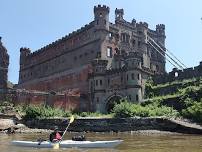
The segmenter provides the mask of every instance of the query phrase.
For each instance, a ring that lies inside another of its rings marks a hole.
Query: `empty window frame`
[[[111,47],[107,47],[107,57],[111,58],[112,56],[112,48]]]

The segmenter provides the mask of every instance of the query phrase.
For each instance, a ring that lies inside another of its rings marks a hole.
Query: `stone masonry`
[[[0,38],[0,87],[1,91],[4,90],[8,89],[7,88],[8,74],[9,59],[9,56],[7,52],[7,50],[3,45],[1,41],[1,36]]]
[[[133,102],[141,102],[144,95],[144,85],[147,78],[152,75],[165,73],[165,57],[161,55],[147,44],[147,35],[152,38],[162,46],[165,47],[165,25],[161,24],[157,25],[155,30],[149,29],[147,23],[143,22],[138,22],[134,19],[130,22],[124,20],[124,9],[115,9],[115,23],[111,23],[109,20],[110,7],[98,5],[94,7],[94,20],[80,29],[38,50],[33,52],[28,48],[20,48],[20,67],[18,87],[22,89],[43,91],[50,92],[66,92],[74,90],[78,90],[80,93],[80,105],[85,104],[90,105],[92,111],[98,111],[103,112],[110,111],[116,101],[117,101],[121,98],[126,98]]]
[[[163,83],[170,82],[178,80],[189,79],[202,77],[202,62],[199,62],[201,63],[197,66],[188,68],[182,70],[176,69],[178,68],[173,68],[173,70],[171,72],[162,74],[158,74],[153,77],[154,82],[155,84],[159,84]]]

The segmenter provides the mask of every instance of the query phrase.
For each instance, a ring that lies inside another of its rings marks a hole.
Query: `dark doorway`
[[[110,113],[113,109],[116,103],[117,104],[121,102],[119,101],[123,98],[120,96],[115,95],[111,97],[110,97],[106,105],[107,114],[108,113]]]

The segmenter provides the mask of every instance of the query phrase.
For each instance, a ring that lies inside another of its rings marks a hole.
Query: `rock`
[[[14,134],[15,132],[15,131],[14,127],[10,127],[8,128],[6,133],[9,134]]]
[[[18,124],[14,126],[16,129],[20,129],[27,128],[24,124]]]
[[[15,121],[12,119],[0,119],[0,130],[4,130],[9,128],[10,127],[16,126],[15,125]]]

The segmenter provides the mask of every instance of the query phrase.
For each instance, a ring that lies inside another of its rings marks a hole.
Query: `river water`
[[[13,140],[27,140],[36,141],[36,139],[40,138],[40,137],[44,139],[48,138],[48,134],[19,134],[11,135],[1,134],[0,143],[0,151],[3,152],[56,152],[54,151],[61,152],[202,152],[202,136],[192,135],[167,134],[143,134],[145,135],[126,133],[86,133],[85,135],[88,140],[111,140],[120,138],[124,140],[124,142],[120,145],[115,148],[109,149],[84,149],[74,148],[54,150],[55,149],[40,149],[32,148],[16,147],[11,145],[10,142]],[[70,139],[74,134],[69,134],[64,138],[66,139]]]

